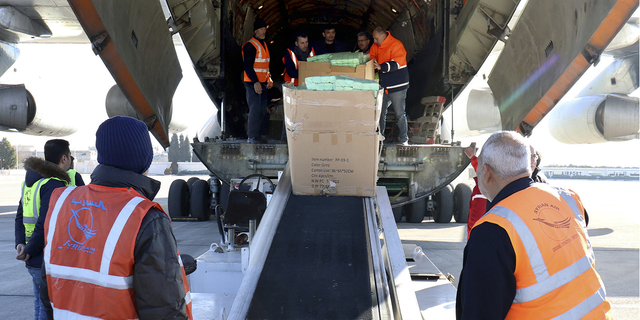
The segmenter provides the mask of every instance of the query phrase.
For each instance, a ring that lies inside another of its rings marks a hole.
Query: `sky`
[[[94,145],[96,129],[102,121],[106,120],[105,101],[107,92],[115,83],[99,57],[94,55],[89,44],[19,44],[21,53],[17,62],[0,79],[0,83],[7,84],[24,83],[26,87],[34,96],[38,109],[38,117],[54,121],[71,121],[77,125],[78,131],[74,134],[64,138],[71,142],[71,150],[85,150]],[[638,167],[640,163],[640,140],[583,145],[569,145],[561,143],[552,138],[547,129],[548,115],[534,130],[530,142],[542,153],[543,165],[566,165],[617,166]],[[183,77],[174,98],[174,119],[190,126],[184,133],[192,139],[216,110],[197,78],[184,47],[178,45],[176,49],[182,67]],[[13,145],[31,145],[42,151],[44,143],[51,137],[38,137],[18,133],[0,132],[0,137],[7,137]],[[573,97],[591,79],[593,74],[608,64],[602,62],[596,67],[591,67],[587,74],[574,86],[565,99]],[[456,136],[454,140],[461,140],[465,146],[473,141],[481,145],[488,136],[466,137]],[[160,150],[160,145],[152,138],[155,146]],[[453,105],[461,104],[466,102],[456,101]]]
[[[48,121],[62,121],[74,123],[78,130],[75,134],[63,138],[70,142],[72,150],[86,150],[95,144],[95,132],[100,123],[108,118],[105,108],[105,100],[108,91],[115,83],[99,56],[94,55],[89,44],[33,44],[23,43],[18,46],[21,52],[17,61],[0,79],[1,84],[24,84],[34,97],[37,108],[37,116]],[[192,139],[216,110],[197,77],[184,47],[178,45],[176,48],[182,69],[183,77],[174,96],[174,110],[173,119],[188,124],[189,128],[182,133]],[[0,137],[7,137],[13,145],[32,145],[38,150],[43,150],[44,143],[52,138],[0,131]],[[160,144],[152,137],[154,146],[160,148]]]

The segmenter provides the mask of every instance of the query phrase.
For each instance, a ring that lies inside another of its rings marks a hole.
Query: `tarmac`
[[[612,305],[614,320],[640,319],[640,302],[639,261],[640,233],[637,207],[630,205],[618,206],[599,189],[600,201],[587,203],[585,196],[581,194],[589,211],[590,219],[588,230],[596,257],[596,267],[606,287],[607,297]],[[0,172],[0,319],[33,319],[33,294],[31,278],[21,261],[15,260],[14,237],[14,223],[15,213],[20,196],[20,186],[24,178],[23,171],[12,171],[10,176],[6,172]],[[437,224],[427,218],[420,225],[402,222],[397,225],[402,242],[419,245],[434,264],[445,274],[449,273],[455,277],[455,286],[462,267],[462,255],[467,236],[465,223]],[[208,250],[211,243],[220,241],[215,220],[204,222],[173,222],[172,225],[180,253],[196,257]],[[160,176],[152,177],[162,182],[162,187],[155,200],[167,209],[167,195],[171,182],[177,178],[187,179],[190,177]],[[637,182],[631,182],[632,190],[628,192],[637,196],[640,192]],[[83,175],[85,182],[91,181],[89,175]],[[204,179],[208,176],[198,176]]]

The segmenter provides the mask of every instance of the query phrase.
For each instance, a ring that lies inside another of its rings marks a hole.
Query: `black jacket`
[[[175,319],[187,319],[185,295],[182,273],[178,260],[176,239],[173,234],[170,221],[166,214],[157,209],[152,207],[143,219],[136,240],[134,251],[135,262],[134,267],[133,283],[139,320]],[[99,164],[91,175],[91,184],[119,188],[132,188],[152,201],[160,188],[160,182],[133,172]],[[47,312],[49,319],[53,319],[53,313],[48,295],[45,266],[43,264],[42,269],[41,298]]]
[[[66,186],[61,180],[52,179],[40,187],[40,208],[38,214],[39,216],[37,221],[31,238],[25,247],[26,253],[30,255],[30,259],[26,261],[27,267],[40,268],[42,264],[44,244],[44,224],[49,205],[49,200],[54,189]],[[61,168],[53,163],[37,157],[30,157],[25,160],[24,165],[26,170],[25,179],[25,183],[26,187],[30,187],[42,178],[50,178],[54,177],[69,182],[70,180],[68,174]],[[15,246],[26,243],[25,228],[23,222],[23,215],[22,198],[18,206],[15,221]]]
[[[322,40],[315,42],[313,46],[316,55],[324,54],[329,53],[345,52],[349,52],[346,45],[342,42],[336,39],[333,43],[332,45],[327,45],[325,39],[320,39]]]

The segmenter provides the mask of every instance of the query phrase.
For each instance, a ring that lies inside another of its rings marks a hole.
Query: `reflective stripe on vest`
[[[603,314],[608,312],[609,305],[605,298],[604,288],[594,268],[595,259],[590,245],[580,241],[588,239],[582,211],[575,198],[565,191],[560,189],[555,190],[548,186],[534,185],[502,201],[484,215],[474,227],[484,222],[489,222],[499,225],[508,233],[516,255],[516,292],[512,306],[507,318],[514,319],[531,316],[536,311],[549,317],[554,315],[545,313],[554,311],[544,309],[551,299],[571,296],[575,300],[566,302],[567,311],[557,316],[560,319],[577,319],[601,307]],[[568,229],[565,238],[555,238],[559,231],[550,231]],[[556,250],[562,250],[565,245],[570,248],[559,256],[555,254]],[[516,208],[521,215],[506,207]],[[534,223],[539,223],[541,228],[533,228]],[[559,220],[554,220],[550,214],[555,214]],[[553,292],[553,296],[544,296]],[[557,299],[556,304],[563,303]]]
[[[132,288],[133,276],[124,277],[120,276],[109,275],[109,270],[115,247],[124,227],[137,205],[145,199],[139,197],[135,197],[128,202],[119,214],[110,231],[106,241],[102,256],[102,259],[99,272],[82,268],[63,266],[53,264],[49,262],[50,257],[45,257],[47,265],[47,275],[58,278],[79,281],[116,289],[125,289]],[[55,232],[55,225],[50,225],[47,236],[48,243],[52,242]],[[56,202],[56,207],[52,213],[51,219],[57,218],[60,209]],[[51,246],[48,246],[48,253],[51,254]],[[61,196],[58,202],[64,201]]]
[[[527,226],[517,214],[510,210],[504,207],[495,207],[488,212],[505,218],[511,222],[521,239],[524,245],[536,278],[537,284],[525,288],[517,289],[515,294],[514,303],[522,303],[532,301],[568,283],[576,277],[591,268],[592,257],[585,256],[566,268],[550,276],[542,255],[537,245],[533,235]]]
[[[251,38],[245,45],[250,43],[256,48],[256,53],[254,61],[253,68],[258,78],[259,82],[263,83],[268,81],[270,56],[267,46],[263,47],[261,43],[255,38]],[[244,82],[252,82],[248,75],[244,71]],[[244,49],[242,53],[244,60]]]
[[[52,200],[57,197],[54,208],[50,209],[45,225],[46,243],[44,254],[48,286],[55,318],[87,319],[110,318],[136,319],[135,294],[133,290],[133,273],[135,240],[143,218],[151,207],[158,206],[130,189],[102,187],[92,185],[79,189],[70,187],[61,192],[56,190],[52,196]],[[184,270],[181,266],[186,294],[185,301],[187,313],[191,319],[190,293]],[[84,303],[76,303],[79,298],[89,296]],[[118,309],[112,309],[117,303]]]
[[[298,78],[293,78],[287,74],[286,70],[286,66],[285,69],[285,82],[293,83],[295,87],[296,86],[300,85],[299,84]],[[288,52],[295,66],[296,70],[300,69],[299,68],[298,60],[296,55],[295,54],[291,49],[287,49]],[[311,50],[308,56],[308,57],[312,57],[315,56],[315,52],[313,48],[311,48]],[[285,63],[284,58],[283,56],[283,63]]]

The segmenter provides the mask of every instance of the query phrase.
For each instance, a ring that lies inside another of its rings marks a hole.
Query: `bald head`
[[[478,159],[478,181],[481,192],[491,201],[503,187],[512,182],[523,177],[527,177],[531,175],[531,151],[529,145],[519,133],[512,131],[500,131],[492,134],[485,143]]]
[[[379,45],[381,45],[384,40],[386,39],[387,35],[387,31],[385,30],[381,27],[376,27],[378,28],[375,28],[372,35],[374,39],[375,43],[376,43]]]

